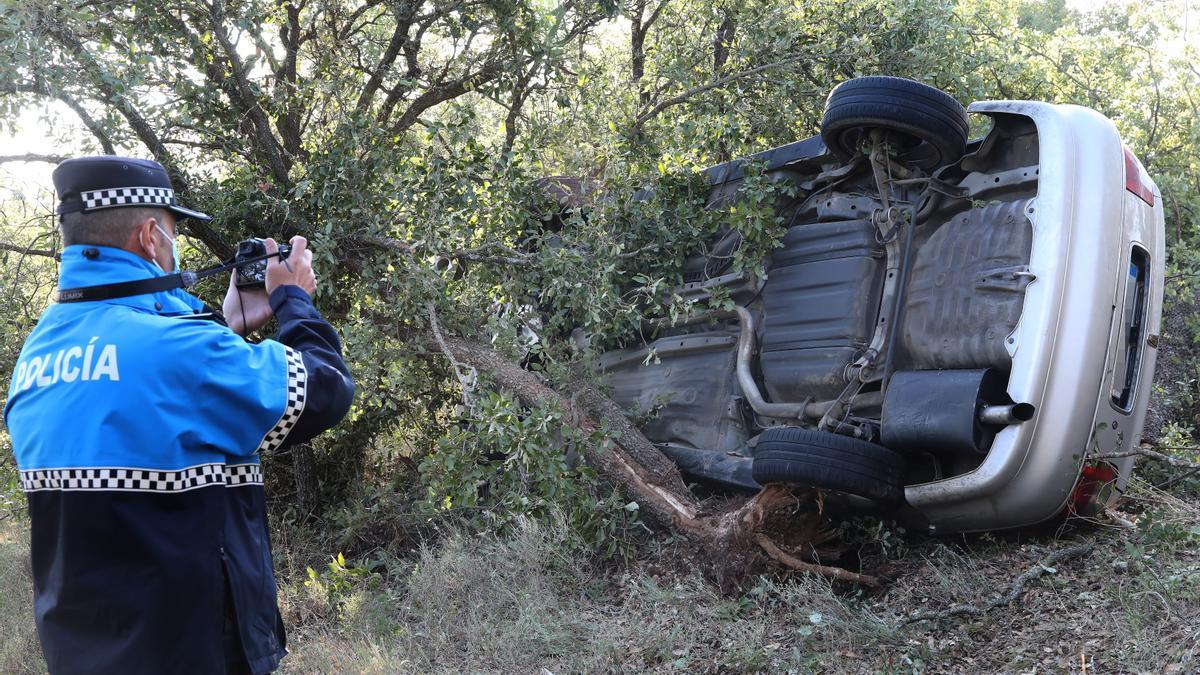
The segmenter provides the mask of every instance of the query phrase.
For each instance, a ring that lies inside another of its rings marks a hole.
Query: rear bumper
[[[1101,447],[1106,451],[1131,444],[1140,432],[1153,364],[1153,350],[1147,350],[1149,361],[1134,410],[1125,417],[1126,432],[1099,428],[1108,404],[1106,365],[1114,328],[1114,299],[1130,235],[1123,224],[1124,186],[1123,150],[1118,133],[1110,120],[1086,108],[1027,102],[998,101],[972,104],[971,112],[1020,115],[1031,118],[1038,128],[1040,176],[1038,194],[1025,210],[1034,231],[1030,268],[1036,278],[1027,288],[1020,323],[1005,342],[1013,362],[1008,391],[1013,401],[1032,403],[1038,410],[1033,420],[1001,430],[983,464],[967,474],[906,488],[906,499],[939,531],[972,531],[1010,528],[1036,524],[1062,512],[1076,483],[1087,451]],[[1158,303],[1154,303],[1150,330],[1157,334],[1162,274],[1161,236],[1149,229],[1147,247],[1154,255]],[[1099,431],[1108,431],[1111,438],[1100,438]]]

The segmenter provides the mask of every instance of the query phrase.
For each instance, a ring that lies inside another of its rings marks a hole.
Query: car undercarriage
[[[1029,116],[993,112],[988,132],[968,143],[966,112],[944,92],[899,78],[858,78],[832,92],[821,135],[753,156],[773,181],[787,181],[797,196],[776,205],[787,231],[760,275],[731,272],[730,259],[742,240],[729,231],[688,262],[679,295],[695,301],[727,293],[737,307],[695,316],[682,323],[654,322],[655,338],[642,346],[603,354],[600,365],[615,400],[643,421],[642,431],[694,479],[749,491],[772,481],[814,486],[855,504],[890,508],[904,503],[904,488],[968,474],[981,465],[998,432],[1036,417],[1038,410],[1030,401],[1013,400],[1007,391],[1027,289],[1038,277],[1030,267],[1040,177],[1039,128]],[[712,209],[736,201],[745,160],[709,168]]]

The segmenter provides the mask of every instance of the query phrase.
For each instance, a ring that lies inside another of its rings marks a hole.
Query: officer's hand
[[[266,290],[269,295],[276,288],[286,285],[297,285],[311,295],[316,290],[316,277],[311,265],[312,253],[307,248],[307,242],[304,237],[296,236],[290,240],[292,249],[287,259],[282,261],[279,257],[269,258],[266,273]],[[265,244],[268,253],[278,252],[278,246],[272,238],[266,238]]]
[[[268,294],[264,288],[250,289],[238,289],[236,285],[237,271],[235,270],[231,275],[229,287],[223,303],[223,312],[230,328],[239,335],[246,336],[264,326],[269,321],[273,314],[268,300]]]

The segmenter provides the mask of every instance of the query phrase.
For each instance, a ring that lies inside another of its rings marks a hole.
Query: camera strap
[[[278,255],[270,253],[241,260],[227,262],[195,272],[184,271],[151,278],[122,282],[64,289],[59,289],[54,296],[57,303],[70,303],[106,300],[187,288],[205,278]]]
[[[58,303],[84,302],[119,298],[161,292],[179,288],[185,288],[193,284],[197,279],[196,273],[182,272],[163,276],[124,282],[72,288],[58,290],[55,298]]]

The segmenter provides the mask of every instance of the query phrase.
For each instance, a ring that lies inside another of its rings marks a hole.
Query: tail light
[[[1110,492],[1113,488],[1117,474],[1113,466],[1104,462],[1085,464],[1073,492],[1067,508],[1067,516],[1095,516],[1100,507],[1106,503]]]
[[[1128,147],[1124,147],[1125,173],[1125,188],[1150,206],[1154,206],[1155,199],[1149,176],[1145,170]]]

